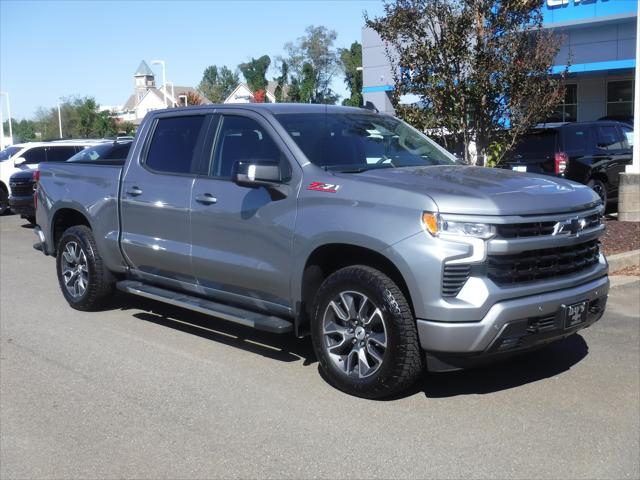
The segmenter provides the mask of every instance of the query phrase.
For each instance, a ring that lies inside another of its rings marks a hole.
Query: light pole
[[[168,108],[168,105],[166,91],[166,68],[165,61],[163,60],[154,60],[153,59],[152,64],[158,64],[162,66],[163,86],[164,99],[165,103],[165,108]]]
[[[60,103],[58,103],[57,106],[58,113],[59,129],[59,138],[63,139],[62,131],[61,116],[61,112]]]
[[[8,92],[0,92],[0,95],[6,95],[7,101],[7,109],[9,125],[9,131],[10,141],[12,145],[13,143],[12,126],[12,122],[10,106],[10,101]],[[2,137],[4,137],[4,131],[2,126]],[[1,118],[2,118],[0,113],[0,126],[2,123]],[[2,147],[4,142],[4,138],[2,138]]]
[[[170,81],[168,81],[165,83],[169,86],[170,84],[172,94],[171,96],[173,100],[174,104],[173,106],[177,106],[175,100],[174,83]]]

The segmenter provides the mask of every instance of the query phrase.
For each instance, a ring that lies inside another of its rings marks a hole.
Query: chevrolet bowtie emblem
[[[554,225],[552,235],[567,234],[567,235],[576,236],[581,231],[585,228],[587,222],[585,218],[574,217],[558,222]]]

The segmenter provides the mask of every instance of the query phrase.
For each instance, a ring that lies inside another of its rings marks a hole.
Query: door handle
[[[126,191],[127,194],[133,196],[138,196],[142,194],[143,192],[139,187],[135,186],[132,187]]]
[[[212,195],[208,193],[197,195],[196,194],[195,200],[200,203],[205,204],[214,204],[217,202],[217,198]]]

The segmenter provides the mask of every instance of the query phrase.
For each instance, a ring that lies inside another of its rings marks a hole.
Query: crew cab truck
[[[373,399],[394,394],[412,384],[423,369],[450,370],[532,349],[573,334],[597,321],[604,312],[609,286],[608,267],[597,240],[604,230],[602,201],[590,188],[565,179],[463,165],[429,138],[398,119],[364,109],[323,105],[251,104],[202,106],[151,112],[146,116],[123,165],[68,163],[41,165],[37,190],[37,248],[55,258],[61,292],[74,309],[91,310],[107,302],[114,288],[273,333],[310,334],[321,369],[333,385],[351,394]]]

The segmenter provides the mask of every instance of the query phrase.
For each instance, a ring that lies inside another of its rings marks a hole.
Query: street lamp
[[[165,108],[168,108],[168,104],[166,92],[166,68],[165,61],[163,60],[152,60],[152,64],[157,64],[162,66],[163,86],[164,99],[165,103]]]
[[[6,95],[7,101],[7,109],[9,125],[9,133],[11,144],[13,144],[12,125],[12,121],[10,107],[10,103],[9,96],[8,92],[0,92],[0,96],[2,95]],[[0,149],[4,148],[4,130],[2,121],[1,108],[0,109],[0,122],[2,133],[0,140]]]
[[[60,103],[58,103],[57,106],[58,113],[59,131],[59,138],[63,139],[62,131],[61,116],[61,112]]]
[[[172,97],[172,98],[175,103],[175,96],[174,87],[174,83],[167,80],[166,85],[171,87]],[[165,95],[166,93],[166,86],[165,88]],[[173,105],[176,106],[178,105]]]

